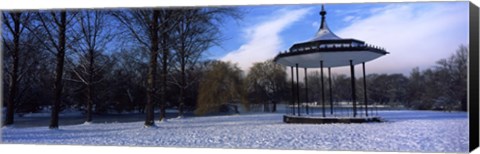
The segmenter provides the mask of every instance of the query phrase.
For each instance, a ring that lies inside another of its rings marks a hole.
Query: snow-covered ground
[[[351,151],[359,150],[364,151],[398,151],[421,152],[468,152],[468,120],[466,112],[455,112],[451,113],[430,111],[379,111],[379,115],[389,121],[382,123],[347,124],[286,124],[282,122],[283,113],[269,114],[251,114],[227,116],[192,117],[169,119],[165,122],[156,122],[157,127],[149,128],[143,128],[143,122],[115,123],[98,123],[64,126],[57,130],[50,130],[46,127],[16,128],[12,127],[2,128],[2,143],[40,144],[104,145],[141,146],[226,148],[289,149]]]

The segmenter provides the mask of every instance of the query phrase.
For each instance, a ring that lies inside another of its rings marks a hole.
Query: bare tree
[[[54,100],[52,107],[51,116],[51,121],[49,127],[51,129],[57,129],[59,117],[60,107],[62,100],[63,78],[65,55],[67,47],[68,42],[74,41],[67,36],[67,32],[70,26],[69,26],[75,14],[66,13],[68,12],[65,10],[54,11],[40,12],[36,13],[36,22],[28,29],[32,32],[34,32],[37,38],[41,40],[46,39],[42,42],[43,47],[48,51],[55,55],[56,62],[55,67],[53,92]]]
[[[4,45],[7,49],[11,51],[12,60],[10,76],[10,83],[8,91],[9,94],[7,102],[7,111],[5,120],[4,125],[12,125],[14,122],[14,113],[16,101],[15,98],[17,97],[18,89],[19,89],[18,84],[21,77],[19,77],[19,65],[21,42],[21,38],[27,24],[29,23],[30,13],[14,12],[7,13],[2,11],[3,21],[3,25],[7,29],[5,32],[10,34],[13,40],[13,44],[6,43],[6,39],[9,37],[8,34],[4,34],[3,39]]]
[[[179,22],[173,32],[173,37],[175,41],[173,47],[175,59],[174,59],[176,71],[180,73],[180,79],[173,78],[173,83],[180,89],[180,96],[178,106],[179,111],[178,116],[182,117],[184,113],[185,99],[185,93],[186,89],[194,84],[196,80],[187,80],[187,69],[193,69],[200,59],[202,54],[211,46],[217,44],[221,40],[220,31],[218,23],[226,19],[222,17],[236,16],[235,10],[226,8],[189,8],[187,9],[183,9],[177,10],[179,17]]]
[[[74,72],[77,80],[71,79],[73,81],[81,83],[86,86],[86,95],[87,99],[86,108],[86,122],[92,122],[92,109],[94,102],[95,85],[104,80],[99,76],[99,72],[105,69],[105,67],[109,65],[108,59],[103,58],[101,62],[97,62],[97,59],[102,58],[102,52],[106,50],[106,46],[110,43],[113,37],[113,34],[108,22],[107,23],[108,17],[104,11],[92,10],[81,10],[76,16],[77,28],[75,31],[76,36],[80,36],[76,45],[72,49],[76,54],[75,58],[78,62],[78,67],[69,69]]]
[[[346,101],[350,101],[351,97],[351,95],[347,92],[350,91],[351,91],[350,78],[343,74],[335,75],[334,73],[332,76],[332,89],[333,97],[335,102]],[[373,86],[369,86],[367,87],[371,87]],[[372,93],[374,93],[373,91]]]
[[[160,94],[160,114],[159,121],[165,120],[166,116],[167,93],[167,88],[168,84],[167,81],[169,60],[171,60],[171,42],[172,44],[170,33],[179,21],[174,17],[179,17],[174,10],[163,9],[161,12],[159,11],[156,19],[160,19],[163,30],[158,33],[161,39],[159,43],[161,47],[161,55],[157,55],[161,57],[162,72],[160,74],[161,80],[160,78],[161,83]],[[156,81],[153,77],[152,82]],[[153,74],[156,72],[152,72]],[[150,55],[153,56],[155,55]]]
[[[267,61],[259,63],[255,63],[251,68],[247,76],[247,83],[249,92],[257,93],[260,101],[264,103],[264,112],[270,112],[269,103],[273,104],[272,112],[276,112],[276,103],[282,99],[283,93],[286,88],[287,84],[286,73],[284,67],[280,65],[275,63],[271,60],[267,60]]]
[[[409,78],[407,95],[408,107],[412,107],[416,109],[435,110],[446,110],[444,111],[458,110],[467,111],[467,70],[468,48],[461,44],[458,49],[450,57],[439,60],[433,68],[429,68],[420,72],[418,68],[413,69]]]
[[[127,30],[127,31],[134,40],[149,50],[149,60],[147,78],[147,94],[145,127],[149,127],[154,125],[154,96],[157,88],[155,84],[157,67],[157,59],[159,55],[160,45],[162,49],[162,60],[163,64],[162,81],[162,94],[161,107],[162,111],[161,120],[164,116],[165,110],[164,105],[166,102],[165,96],[166,88],[164,88],[166,84],[167,66],[168,55],[170,47],[166,45],[171,44],[167,33],[172,30],[175,25],[176,25],[177,21],[172,10],[164,9],[130,9],[132,10],[127,10],[115,12],[112,14]]]
[[[47,88],[52,86],[40,86],[45,83],[42,79],[43,77],[50,78],[49,76],[45,76],[45,74],[49,74],[52,69],[44,66],[50,66],[49,63],[45,63],[51,58],[50,54],[37,47],[41,46],[40,40],[36,39],[30,32],[26,31],[22,33],[20,44],[20,52],[18,53],[17,80],[17,91],[14,97],[14,113],[21,115],[28,112],[34,112],[40,110],[43,103],[47,100],[49,89]],[[3,56],[4,81],[3,84],[5,89],[9,89],[11,82],[13,60],[13,51],[9,49],[13,44],[13,40],[3,37],[4,43],[9,45],[4,45]],[[9,95],[9,91],[5,91],[5,96]],[[2,34],[7,35],[7,32]],[[8,98],[3,99],[8,101]],[[35,97],[40,96],[42,97]]]
[[[308,95],[310,98],[310,100],[316,101],[320,102],[321,100],[321,78],[320,74],[321,75],[320,71],[316,71],[318,70],[312,72],[307,75],[308,87]],[[328,81],[328,78],[327,79]]]
[[[145,90],[146,84],[146,78],[145,74],[147,74],[148,58],[146,54],[143,49],[124,49],[119,52],[117,52],[112,55],[115,60],[115,64],[112,68],[110,74],[111,79],[108,79],[112,82],[110,88],[113,95],[110,101],[119,102],[125,102],[119,104],[132,105],[139,113],[144,113],[145,107],[146,94]]]
[[[458,49],[450,57],[437,61],[437,66],[435,67],[435,71],[440,78],[436,81],[443,84],[439,84],[437,88],[441,88],[442,94],[443,100],[438,100],[444,102],[448,108],[447,110],[451,110],[456,108],[465,111],[467,110],[467,80],[468,48],[464,45],[460,45]]]

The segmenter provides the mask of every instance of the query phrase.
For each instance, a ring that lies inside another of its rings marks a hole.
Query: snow
[[[283,113],[268,113],[244,114],[229,116],[217,116],[172,118],[162,122],[156,121],[156,127],[143,128],[143,122],[115,123],[96,123],[62,126],[56,130],[51,130],[46,127],[36,127],[24,128],[6,127],[2,128],[2,143],[33,144],[101,145],[181,147],[204,148],[282,149],[353,151],[385,151],[420,152],[468,152],[468,120],[466,112],[457,112],[415,111],[404,110],[402,111],[379,111],[379,115],[389,121],[382,123],[345,124],[287,124],[282,122]]]

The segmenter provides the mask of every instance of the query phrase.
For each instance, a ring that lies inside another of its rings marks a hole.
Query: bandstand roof
[[[346,66],[350,65],[350,59],[353,65],[372,60],[389,53],[382,48],[371,45],[369,45],[362,41],[354,39],[343,39],[334,34],[327,26],[325,18],[326,12],[322,4],[322,9],[320,13],[322,18],[319,30],[311,40],[295,44],[286,52],[282,52],[275,57],[274,62],[287,66],[296,66],[297,63],[299,67],[310,68],[316,68],[320,67],[320,61],[323,61],[323,67],[331,67]]]

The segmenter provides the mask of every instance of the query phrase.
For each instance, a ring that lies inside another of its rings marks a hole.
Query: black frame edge
[[[469,107],[468,111],[469,117],[469,151],[471,152],[476,149],[479,145],[479,113],[479,52],[479,9],[476,5],[469,1],[469,33],[470,33],[469,42],[469,87],[468,91],[469,93]]]

